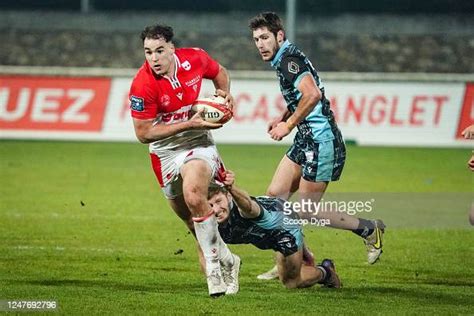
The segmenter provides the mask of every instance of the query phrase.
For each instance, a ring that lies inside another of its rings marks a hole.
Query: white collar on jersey
[[[173,54],[175,65],[174,73],[172,77],[169,77],[165,75],[164,77],[169,80],[173,88],[174,89],[175,89],[181,86],[181,85],[177,77],[178,68],[181,67],[181,63],[177,55],[175,53]]]
[[[173,56],[175,60],[175,74],[176,76],[177,70],[180,66],[181,68],[181,63],[178,56],[177,57],[176,53],[174,53]]]

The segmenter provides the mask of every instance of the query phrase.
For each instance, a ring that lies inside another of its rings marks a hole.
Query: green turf
[[[336,291],[317,288],[289,291],[276,282],[260,282],[254,277],[271,266],[271,252],[260,251],[250,246],[231,246],[244,262],[241,277],[241,292],[236,296],[213,300],[207,297],[205,281],[199,271],[193,238],[186,231],[183,225],[168,208],[151,171],[146,146],[138,144],[107,143],[0,141],[0,299],[56,299],[63,314],[301,314],[320,313],[343,314],[470,314],[474,313],[474,229],[467,224],[468,205],[473,195],[473,176],[465,167],[470,151],[463,149],[434,149],[349,147],[347,164],[341,181],[330,186],[329,192],[374,195],[383,204],[370,217],[382,217],[389,224],[382,261],[373,266],[365,264],[365,249],[360,239],[351,233],[329,229],[306,229],[307,240],[319,259],[330,257],[335,260],[345,288]],[[285,149],[279,146],[224,146],[218,146],[227,166],[236,172],[238,183],[253,194],[263,194]]]

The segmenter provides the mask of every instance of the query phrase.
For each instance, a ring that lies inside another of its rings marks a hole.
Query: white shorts
[[[180,151],[174,151],[172,155],[168,155],[165,157],[158,157],[155,153],[150,153],[153,169],[163,191],[167,199],[174,199],[183,194],[182,187],[182,178],[180,174],[181,167],[188,161],[196,159],[201,159],[208,163],[211,169],[213,178],[217,177],[219,173],[225,170],[223,162],[219,155],[215,146],[210,146],[206,147],[197,147],[192,149]]]

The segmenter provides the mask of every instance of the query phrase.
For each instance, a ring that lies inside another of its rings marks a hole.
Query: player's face
[[[162,38],[157,39],[147,38],[144,41],[144,50],[146,59],[148,63],[153,70],[156,74],[161,76],[166,75],[171,76],[174,71],[174,45],[170,42],[166,42],[166,40]]]
[[[217,222],[220,223],[225,222],[229,216],[230,213],[229,208],[229,199],[228,195],[221,192],[219,192],[211,197],[208,201],[212,210],[216,216],[217,218]]]
[[[284,42],[283,41],[284,36],[282,31],[279,31],[276,36],[270,31],[269,31],[267,27],[263,27],[253,30],[253,36],[254,42],[261,56],[264,61],[271,61],[274,57],[279,49],[280,45]]]

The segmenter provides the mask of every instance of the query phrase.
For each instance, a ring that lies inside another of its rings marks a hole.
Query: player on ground
[[[173,29],[165,25],[153,25],[145,28],[141,35],[146,60],[133,79],[129,95],[131,111],[136,135],[140,142],[148,144],[153,169],[165,195],[174,211],[185,223],[190,231],[195,235],[204,256],[209,295],[216,296],[238,292],[238,271],[241,259],[231,253],[218,234],[216,219],[207,201],[208,188],[211,181],[223,166],[209,130],[219,128],[221,124],[205,122],[199,112],[189,118],[190,107],[198,97],[203,79],[211,79],[216,89],[216,94],[224,97],[228,106],[233,107],[233,100],[230,92],[230,81],[227,70],[208,55],[204,50],[197,48],[175,48],[173,42]],[[201,267],[203,261],[200,253]]]
[[[340,288],[341,283],[335,269],[334,263],[329,259],[324,259],[320,265],[316,266],[303,265],[303,237],[300,225],[296,222],[298,218],[294,212],[289,212],[290,216],[285,215],[285,201],[279,198],[262,196],[256,197],[250,197],[248,193],[237,187],[234,183],[234,172],[226,171],[223,181],[224,186],[214,186],[209,189],[209,202],[217,218],[220,233],[225,242],[231,244],[252,244],[261,249],[272,249],[277,252],[277,259],[278,273],[281,281],[288,288],[299,288],[310,287],[317,283],[323,284],[327,287]]]
[[[314,202],[319,201],[326,190],[330,181],[337,181],[341,174],[345,161],[346,151],[342,135],[336,124],[329,102],[325,95],[323,83],[308,58],[293,44],[287,40],[281,19],[274,12],[266,12],[258,15],[250,20],[249,26],[252,32],[255,44],[263,60],[269,62],[276,71],[280,84],[280,88],[287,105],[287,109],[280,117],[269,124],[268,131],[272,139],[279,141],[286,137],[296,126],[298,130],[293,144],[282,159],[267,190],[267,195],[288,199],[294,192],[299,191],[299,199],[310,199]],[[321,217],[329,220],[331,227],[350,230],[363,238],[368,250],[368,261],[371,265],[376,262],[382,253],[382,237],[385,225],[379,220],[374,221],[353,217],[340,212],[332,212],[324,214],[320,213]],[[258,278],[267,279],[274,278],[276,269],[274,268]]]

